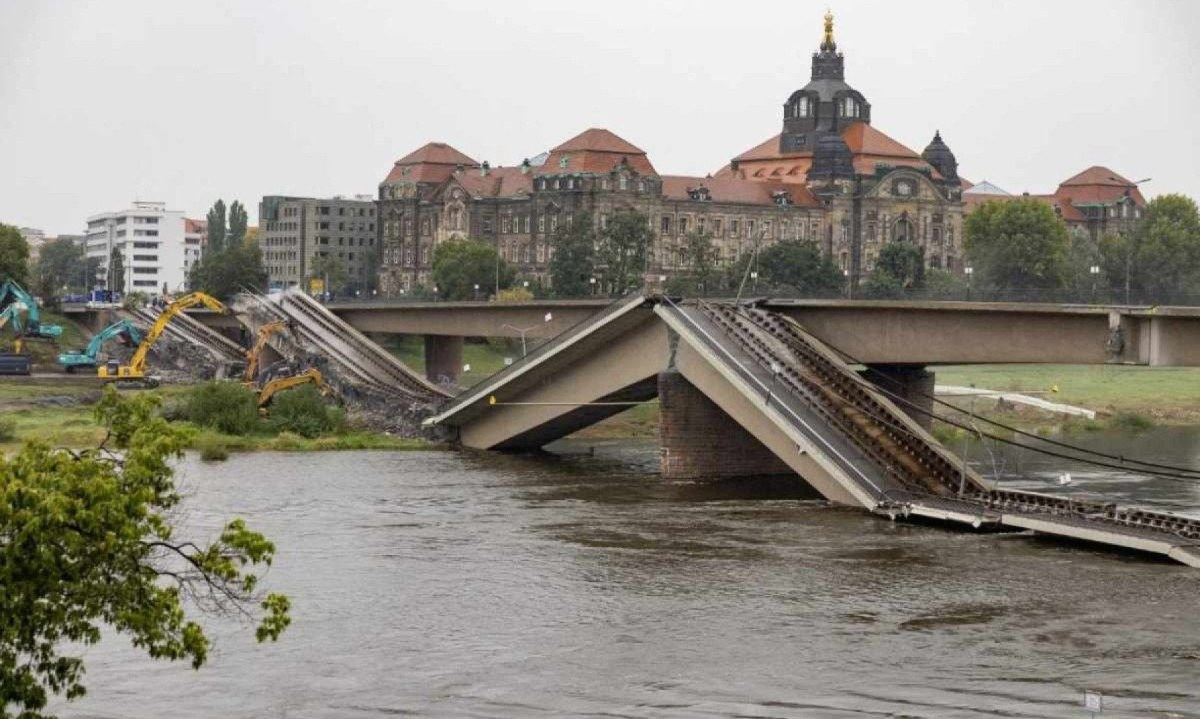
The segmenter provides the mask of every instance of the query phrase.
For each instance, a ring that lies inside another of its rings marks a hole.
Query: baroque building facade
[[[812,58],[811,79],[784,102],[781,133],[739,155],[715,173],[704,177],[659,174],[644,150],[605,129],[589,129],[536,158],[508,167],[491,167],[444,143],[430,143],[396,161],[378,191],[379,282],[385,296],[421,286],[432,289],[432,254],[438,243],[458,237],[491,243],[522,277],[548,283],[555,231],[578,213],[587,211],[601,228],[615,212],[632,209],[645,214],[655,237],[646,266],[647,285],[685,269],[684,239],[694,231],[711,237],[722,263],[735,263],[743,254],[787,238],[815,242],[841,267],[852,284],[871,270],[884,242],[907,240],[923,248],[929,266],[962,271],[962,187],[955,158],[938,133],[920,155],[872,127],[868,98],[845,82],[844,59],[834,42],[832,16],[826,14],[823,40]]]

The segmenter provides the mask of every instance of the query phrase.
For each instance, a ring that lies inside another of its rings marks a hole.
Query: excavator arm
[[[247,365],[242,379],[247,383],[255,383],[259,367],[261,354],[271,337],[289,326],[289,321],[275,321],[264,324],[259,328],[254,346],[247,353]]]
[[[321,373],[316,368],[311,368],[301,373],[293,376],[280,378],[267,383],[259,393],[257,402],[260,409],[265,408],[276,393],[298,386],[309,383],[316,385],[324,395],[329,395],[333,389],[326,383]]]
[[[98,355],[104,343],[113,338],[123,334],[127,336],[129,343],[136,346],[141,343],[142,337],[141,332],[133,323],[126,319],[121,319],[97,333],[83,351],[63,353],[59,355],[58,361],[69,373],[80,367],[91,367],[95,366]]]
[[[147,355],[173,319],[188,308],[199,305],[203,305],[215,311],[225,314],[230,313],[227,307],[218,300],[202,292],[195,292],[183,296],[172,302],[158,317],[138,346],[128,366],[120,368],[114,378],[144,378]],[[101,376],[110,376],[106,373],[105,368],[101,368]]]

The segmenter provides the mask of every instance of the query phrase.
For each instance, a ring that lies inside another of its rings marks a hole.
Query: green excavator
[[[80,369],[95,370],[98,365],[98,355],[105,342],[114,339],[120,339],[125,345],[135,347],[140,344],[143,338],[142,332],[131,322],[126,319],[121,319],[97,333],[84,349],[65,352],[59,355],[58,362],[67,373],[72,373]]]

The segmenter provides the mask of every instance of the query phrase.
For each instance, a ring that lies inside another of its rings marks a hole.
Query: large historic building
[[[601,228],[614,213],[631,208],[645,214],[656,237],[645,269],[648,286],[675,272],[686,271],[685,238],[695,231],[711,237],[723,263],[736,262],[741,255],[785,238],[816,242],[855,284],[871,270],[883,244],[904,239],[923,248],[928,266],[963,271],[963,214],[969,208],[962,191],[971,185],[958,177],[956,158],[937,131],[920,155],[872,126],[870,101],[845,81],[844,57],[834,40],[832,15],[826,14],[821,46],[812,56],[811,80],[782,103],[782,132],[740,154],[709,177],[660,175],[645,151],[605,129],[589,129],[533,159],[512,167],[491,167],[444,143],[429,143],[397,161],[379,187],[380,290],[391,295],[418,285],[431,287],[433,248],[440,242],[461,236],[490,243],[524,277],[547,281],[556,228],[585,210]],[[1075,211],[1070,203],[1061,210],[1065,219]]]

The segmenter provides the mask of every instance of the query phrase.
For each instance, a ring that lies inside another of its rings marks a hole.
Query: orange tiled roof
[[[486,197],[503,198],[529,194],[532,190],[532,175],[523,173],[519,167],[498,167],[488,170],[486,176],[477,169],[466,170],[462,174],[453,175],[453,179],[474,197]]]
[[[812,160],[812,152],[790,153],[780,153],[778,134],[736,157],[739,166],[736,172],[728,165],[715,172],[716,177],[735,177],[758,180],[779,180],[790,183],[805,183]],[[927,163],[915,152],[865,122],[855,122],[842,131],[841,136],[853,154],[855,171],[861,174],[870,174],[874,172],[876,163],[886,163],[895,166],[926,167]],[[935,171],[932,176],[940,177]]]
[[[388,182],[401,179],[417,182],[443,182],[459,164],[468,167],[478,167],[477,162],[446,143],[430,142],[396,161],[384,182]]]
[[[632,169],[643,175],[657,175],[645,152],[606,129],[592,128],[570,139],[551,150],[545,163],[536,169],[537,174],[558,174],[579,173],[600,174],[609,172],[623,161],[627,162]]]
[[[198,219],[184,218],[185,226],[185,233],[203,234],[207,229],[207,221]]]
[[[1145,201],[1136,185],[1108,168],[1101,166],[1092,166],[1060,183],[1054,196],[1072,204],[1090,204],[1111,203],[1127,195],[1131,197],[1137,206],[1145,206]]]
[[[781,191],[787,192],[793,204],[804,206],[815,206],[819,204],[805,186],[780,182],[763,182],[731,177],[663,176],[663,194],[670,200],[689,200],[689,190],[702,186],[708,190],[712,201],[761,205],[771,205],[775,203],[774,194]]]

